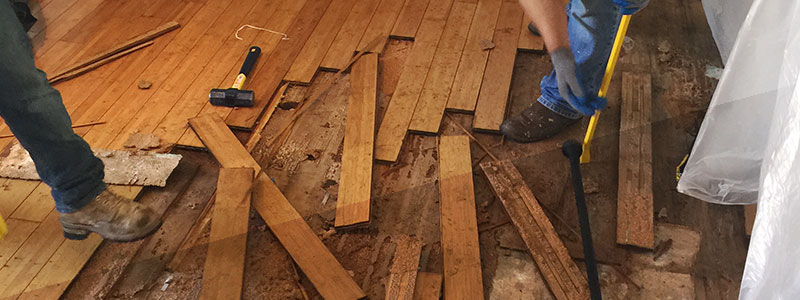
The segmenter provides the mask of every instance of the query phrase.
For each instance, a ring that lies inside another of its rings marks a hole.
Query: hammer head
[[[211,104],[216,106],[239,107],[250,107],[254,105],[254,92],[249,90],[241,90],[233,88],[229,88],[227,89],[212,89],[209,95],[209,100]]]

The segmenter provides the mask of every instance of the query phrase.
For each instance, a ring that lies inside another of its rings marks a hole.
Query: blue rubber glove
[[[600,98],[595,95],[587,95],[584,89],[577,78],[574,55],[569,47],[562,47],[550,53],[551,59],[553,63],[556,74],[560,96],[568,102],[575,110],[584,115],[589,116],[593,115],[595,111],[606,107],[608,101],[604,98]]]
[[[622,13],[624,15],[631,15],[637,12],[649,4],[649,0],[612,0],[615,4],[621,7]]]

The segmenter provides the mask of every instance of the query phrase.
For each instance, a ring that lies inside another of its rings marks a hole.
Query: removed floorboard
[[[425,272],[419,272],[417,275],[417,282],[415,286],[415,290],[413,300],[439,300],[441,296],[442,278],[442,274]]]
[[[441,214],[441,240],[444,262],[444,299],[483,299],[484,293],[482,282],[480,253],[473,183],[472,167],[469,136],[441,136],[439,150],[439,183]]]
[[[652,135],[651,116],[651,99],[652,95],[650,74],[622,72],[622,84],[619,149],[619,184],[617,206],[617,243],[651,249],[654,245],[653,212]]]
[[[475,110],[475,116],[473,122],[473,130],[493,132],[499,132],[499,128],[505,117],[506,109],[517,50],[519,35],[520,20],[523,15],[518,3],[514,2],[504,1],[497,22],[493,42],[495,46],[490,52],[482,82]]]
[[[501,201],[510,218],[516,227],[556,299],[587,299],[589,294],[586,278],[569,255],[568,251],[530,189],[528,188],[521,175],[511,161],[482,162],[480,167],[487,178],[495,194]]]
[[[386,300],[408,300],[413,299],[417,277],[422,245],[421,241],[415,238],[405,235],[399,235],[396,241],[396,248],[388,280],[386,286]]]
[[[335,226],[339,227],[356,225],[368,222],[370,217],[372,170],[375,128],[375,111],[377,96],[378,60],[378,54],[372,53],[362,56],[353,66],[350,79],[351,85],[351,92],[347,105],[344,143],[342,153],[342,166],[336,211]]]
[[[245,253],[247,246],[247,235],[250,207],[252,182],[255,171],[251,168],[221,168],[219,174],[215,204],[213,208],[213,214],[207,254],[203,273],[201,299],[241,299],[245,262]]]
[[[324,299],[361,299],[367,297],[364,293],[336,259],[329,251],[285,197],[266,173],[261,172],[261,168],[240,143],[235,136],[220,118],[215,115],[204,115],[190,120],[190,124],[199,137],[223,167],[229,168],[246,167],[253,168],[257,174],[253,189],[252,204],[278,239],[319,292]]]

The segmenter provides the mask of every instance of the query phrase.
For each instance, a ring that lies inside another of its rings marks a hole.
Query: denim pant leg
[[[50,86],[44,73],[36,68],[30,43],[8,0],[0,0],[0,114],[21,144],[29,153],[43,182],[50,186],[59,212],[72,212],[91,202],[106,187],[103,182],[104,168],[102,161],[94,156],[88,144],[72,131],[70,118],[62,102],[59,92]]]
[[[621,16],[621,9],[610,0],[571,0],[567,7],[568,21],[568,31],[571,48],[576,61],[576,69],[577,77],[587,94],[596,95],[602,82],[608,58],[611,52]],[[541,104],[562,116],[573,119],[581,118],[581,114],[572,108],[570,104],[560,96],[555,71],[544,77],[540,83],[541,95],[538,100]]]

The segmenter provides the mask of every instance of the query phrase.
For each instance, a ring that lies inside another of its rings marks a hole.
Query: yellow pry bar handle
[[[1,215],[0,218],[0,240],[4,239],[3,238],[8,232],[7,226],[4,221]]]
[[[608,90],[613,74],[622,46],[631,17],[631,15],[623,15],[620,21],[619,27],[616,35],[611,54],[610,54],[600,90],[598,92],[598,97],[605,98]],[[590,163],[590,153],[591,143],[599,118],[600,110],[596,110],[594,115],[590,119],[583,144],[583,151],[580,160],[580,164]]]

